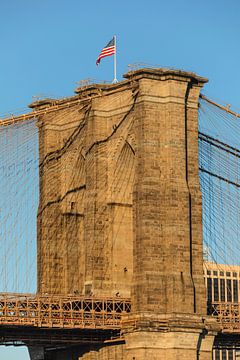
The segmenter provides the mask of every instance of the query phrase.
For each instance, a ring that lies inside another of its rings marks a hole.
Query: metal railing
[[[62,329],[66,328],[73,329],[121,329],[122,316],[131,312],[131,302],[129,298],[115,298],[107,297],[101,298],[95,297],[73,296],[49,295],[13,294],[7,293],[5,294],[0,294],[0,325],[9,326],[29,326],[45,328],[57,328]],[[215,317],[219,323],[223,332],[228,333],[240,333],[240,303],[226,302],[215,302],[208,305],[208,314]]]
[[[107,329],[117,329],[121,327],[121,319],[122,315],[130,312],[131,308],[130,299],[114,298],[103,298],[91,297],[57,296],[20,294],[0,294],[0,325],[30,326],[52,328]]]
[[[228,302],[215,302],[208,305],[208,313],[216,318],[220,325],[223,333],[240,333],[240,303]]]

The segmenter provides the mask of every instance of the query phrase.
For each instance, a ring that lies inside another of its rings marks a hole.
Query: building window
[[[211,278],[207,278],[207,297],[208,303],[212,303],[212,280]]]
[[[230,349],[228,351],[228,360],[233,360],[233,351],[234,350]]]
[[[228,302],[232,302],[232,293],[231,282],[233,282],[229,279],[227,279],[227,300]]]
[[[215,355],[214,360],[220,360],[220,350],[219,349],[215,349],[214,351]]]
[[[222,360],[227,360],[226,351],[226,349],[222,349]]]
[[[234,302],[238,302],[238,282],[237,280],[233,280],[233,300]]]
[[[218,282],[218,278],[214,278],[213,281],[214,279],[214,301],[217,301],[215,302],[219,301],[219,289]]]
[[[224,302],[226,301],[225,296],[225,279],[220,279],[220,301]]]

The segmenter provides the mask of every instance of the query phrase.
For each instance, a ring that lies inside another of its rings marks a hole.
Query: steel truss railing
[[[208,305],[208,313],[215,317],[219,323],[223,332],[228,333],[240,333],[240,303],[228,302],[215,302]]]
[[[20,294],[8,294],[0,294],[0,325],[30,326],[51,328],[92,329],[117,329],[121,327],[121,319],[122,315],[130,312],[131,308],[130,299],[116,298],[105,298],[74,296],[40,295]]]
[[[29,326],[45,328],[74,329],[120,329],[122,316],[131,312],[131,301],[127,298],[115,298],[107,297],[103,298],[78,296],[38,295],[24,294],[0,294],[0,326]],[[208,314],[216,317],[224,333],[240,333],[240,303],[226,302],[215,302],[208,305]]]

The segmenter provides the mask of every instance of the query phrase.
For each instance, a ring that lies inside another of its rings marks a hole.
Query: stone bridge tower
[[[206,298],[203,274],[201,195],[198,172],[198,101],[200,90],[207,80],[189,72],[165,69],[141,69],[125,74],[126,81],[110,85],[90,85],[76,90],[77,95],[69,99],[70,108],[60,108],[65,100],[37,102],[31,106],[40,108],[55,106],[54,111],[48,112],[39,119],[40,150],[40,181],[41,195],[38,218],[38,292],[43,293],[66,293],[105,296],[132,296],[132,314],[123,321],[123,333],[125,342],[117,359],[138,360],[153,359],[191,359],[210,360],[216,325],[206,315]],[[102,359],[100,350],[94,354],[96,360]]]

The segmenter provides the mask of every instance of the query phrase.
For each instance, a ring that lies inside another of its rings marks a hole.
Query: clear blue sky
[[[143,1],[139,0],[128,1],[98,0],[85,1],[77,0],[43,0],[39,1],[29,0],[0,0],[0,42],[1,46],[0,67],[0,114],[13,113],[24,108],[31,102],[34,95],[42,95],[56,97],[72,95],[77,81],[88,78],[112,81],[112,58],[103,59],[99,67],[95,65],[96,58],[103,47],[116,33],[118,42],[118,80],[128,68],[128,64],[139,62],[179,68],[194,71],[209,78],[210,82],[205,88],[205,92],[210,97],[230,103],[239,109],[239,94],[240,74],[239,65],[240,51],[239,47],[240,25],[240,0],[170,0],[166,1],[156,0]],[[11,349],[0,348],[0,360],[24,359],[29,358],[22,353],[11,355]]]
[[[146,1],[140,0],[127,1],[99,0],[84,1],[78,0],[43,0],[39,1],[27,0],[2,0],[0,8],[0,40],[1,46],[0,67],[0,114],[6,113],[25,108],[32,100],[33,95],[60,96],[71,95],[79,79],[94,78],[101,80],[112,80],[112,58],[107,58],[96,68],[95,61],[99,52],[116,32],[118,40],[118,79],[128,68],[128,64],[139,62],[175,67],[194,71],[201,75],[208,77],[210,81],[205,90],[209,95],[220,101],[226,101],[238,107],[240,75],[239,66],[240,4],[239,0],[203,0],[199,1],[187,0],[150,0]]]

